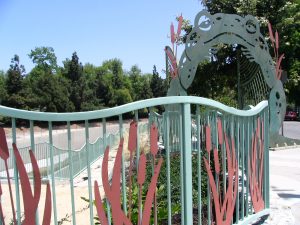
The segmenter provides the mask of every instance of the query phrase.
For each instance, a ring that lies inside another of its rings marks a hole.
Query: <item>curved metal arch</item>
[[[219,13],[212,15],[207,11],[203,10],[196,15],[193,29],[187,37],[185,45],[185,49],[181,56],[178,67],[179,73],[178,79],[173,79],[170,84],[168,95],[186,95],[186,91],[193,81],[195,76],[198,64],[206,60],[210,60],[214,53],[218,51],[218,44],[238,45],[242,46],[242,54],[251,62],[256,62],[259,66],[265,82],[271,91],[267,95],[269,99],[270,113],[270,129],[271,133],[277,134],[284,118],[286,107],[286,99],[281,80],[276,79],[275,72],[275,66],[269,51],[268,45],[260,31],[260,27],[256,18],[250,15],[243,17],[236,15]]]

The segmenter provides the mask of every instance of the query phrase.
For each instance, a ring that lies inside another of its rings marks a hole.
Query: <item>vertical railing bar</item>
[[[219,150],[218,146],[219,146],[218,140],[218,136],[217,119],[217,111],[214,111],[213,116],[213,132],[214,142],[216,150],[218,153],[219,155]],[[219,173],[218,175],[215,171],[215,178],[217,190],[218,193],[220,193],[219,186]],[[214,152],[214,149],[213,150]]]
[[[50,157],[51,175],[52,193],[53,206],[54,222],[55,225],[59,224],[57,222],[57,215],[56,198],[55,184],[54,173],[54,167],[53,144],[52,127],[52,122],[50,121],[48,122],[49,136],[50,153]]]
[[[245,158],[244,154],[245,142],[245,117],[243,117],[242,120],[242,126],[241,131],[242,129],[241,136],[241,156],[242,172],[242,190],[241,209],[241,218],[243,221],[244,217],[244,180],[245,182],[244,176],[245,178],[244,163]]]
[[[165,113],[166,117],[166,124],[165,129],[166,134],[165,139],[166,145],[165,143],[166,153],[166,158],[167,176],[167,192],[168,210],[168,225],[171,225],[172,223],[172,210],[171,193],[171,183],[170,172],[171,174],[170,167],[170,156],[169,139],[169,125],[170,127],[169,113],[167,112]]]
[[[236,127],[235,146],[236,150],[237,168],[237,178],[234,179],[236,179],[235,182],[238,182],[238,187],[236,201],[236,223],[240,222],[239,221],[239,195],[239,175],[240,153],[240,119],[237,115],[235,118],[236,118],[235,123]]]
[[[265,135],[264,139],[265,141],[264,146],[265,144],[265,150],[266,154],[265,155],[266,163],[266,167],[265,171],[264,176],[266,176],[266,191],[267,189],[266,196],[266,205],[265,203],[266,208],[270,208],[270,180],[269,182],[270,176],[270,172],[269,167],[270,169],[269,162],[269,106],[264,110],[265,114],[265,124],[264,129]]]
[[[103,118],[102,121],[102,129],[103,141],[102,139],[103,143],[103,152],[104,152],[107,146],[107,136],[106,131],[107,133],[106,128],[106,118]],[[111,225],[111,213],[110,204],[107,198],[105,198],[106,200],[107,214],[108,220],[108,224]]]
[[[207,179],[207,203],[208,219],[207,217],[208,221],[208,224],[211,224],[211,203],[210,186],[209,179]],[[206,126],[210,126],[211,122],[210,124],[210,116],[207,110],[205,114],[206,120]],[[208,163],[210,166],[210,157],[208,154]],[[205,135],[205,139],[207,139],[206,134]]]
[[[12,154],[13,155],[14,173],[15,183],[16,201],[17,211],[16,209],[17,217],[17,221],[18,225],[21,225],[21,211],[20,198],[19,181],[18,169],[17,169],[15,156],[16,155]],[[15,118],[11,118],[12,120],[12,142],[16,144],[17,144],[16,137],[16,120]]]
[[[249,160],[251,156],[252,158],[252,150],[253,146],[252,145],[252,138],[253,140],[255,133],[254,135],[255,126],[254,128],[254,123],[255,119],[254,121],[255,116],[251,116],[250,119],[250,141],[249,156],[248,158]],[[252,200],[250,196],[249,206],[252,206],[249,208],[249,212],[248,216],[249,214],[252,215],[253,213],[253,211]],[[249,169],[251,169],[250,167]],[[250,171],[249,172],[250,174]],[[249,177],[249,174],[248,175]]]
[[[126,188],[126,184],[125,169],[125,165],[124,152],[123,150],[122,157],[122,187],[123,203],[123,209],[126,216],[127,214],[127,205]],[[122,114],[120,114],[119,117],[119,124],[120,136],[120,140],[123,136],[123,121]]]
[[[35,145],[34,130],[34,124],[32,120],[30,120],[30,147],[36,157],[37,157],[35,149]],[[35,214],[35,220],[37,225],[39,224],[39,219],[38,210],[38,206]],[[34,177],[34,173],[32,176]]]
[[[246,213],[246,217],[248,216],[249,212],[249,203],[250,205],[249,198],[249,159],[250,153],[249,155],[250,149],[251,134],[250,131],[250,117],[247,117],[246,120],[246,151],[245,153],[246,157],[245,161],[246,165],[245,164],[246,181],[246,207],[245,211]]]
[[[266,184],[267,175],[266,172],[266,165],[267,161],[266,156],[266,151],[267,151],[265,143],[266,143],[265,140],[266,135],[265,126],[265,122],[266,116],[265,109],[264,109],[261,114],[262,114],[261,118],[263,119],[261,121],[264,127],[264,133],[261,133],[262,137],[263,145],[263,185],[263,198],[265,205],[264,203],[264,208],[266,208],[267,189]]]
[[[224,182],[223,189],[223,193],[226,193],[227,189],[226,172],[226,156],[225,139],[225,135],[227,135],[226,128],[226,126],[227,116],[223,116],[222,125],[222,131],[223,137],[224,135],[222,146],[221,144],[222,158],[222,162],[223,178],[223,184]]]
[[[73,174],[74,176],[73,169],[73,161],[72,159],[73,153],[72,151],[71,138],[70,121],[67,121],[67,126],[68,144],[68,150],[69,166],[69,170],[70,188],[71,193],[72,211],[72,224],[75,225],[76,225],[76,221],[75,204],[74,193],[74,189]]]
[[[181,195],[181,224],[186,224],[185,221],[185,217],[184,198],[184,179],[183,181],[184,173],[183,156],[183,134],[182,130],[183,126],[182,122],[182,113],[179,113],[179,141],[180,147],[179,145],[180,157],[180,177]]]
[[[157,223],[157,204],[156,200],[157,202],[156,192],[154,196],[153,215],[154,223],[156,225]],[[151,127],[154,122],[155,124],[154,112],[154,108],[152,107],[150,107],[150,114],[149,133],[150,134]],[[155,163],[155,158],[152,158],[152,176],[154,175]]]
[[[90,224],[92,225],[94,224],[93,207],[93,200],[92,187],[91,174],[90,159],[89,142],[89,124],[88,120],[85,120],[85,132],[86,150],[87,164],[88,182],[89,199],[90,217]]]
[[[196,119],[197,135],[196,133],[197,139],[197,166],[198,184],[198,224],[201,225],[202,223],[202,200],[201,196],[202,190],[201,186],[202,186],[201,167],[201,159],[202,161],[201,154],[202,150],[201,149],[201,127],[200,112],[200,108],[198,104],[196,107]]]
[[[184,187],[183,185],[184,193],[184,224],[193,224],[193,209],[192,186],[192,165],[191,132],[191,113],[190,104],[186,103],[185,103],[183,104],[182,105],[182,128],[181,126],[182,134],[182,148],[181,150],[183,158],[182,157],[183,165],[183,179]]]
[[[138,110],[136,110],[135,113],[135,120],[137,124],[137,141],[136,145],[137,143],[136,149],[137,147],[136,152],[136,167],[137,169],[139,164],[140,150],[140,144],[139,139],[140,141],[139,130],[139,123]]]

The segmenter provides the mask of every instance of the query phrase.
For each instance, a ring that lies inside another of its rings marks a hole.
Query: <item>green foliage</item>
[[[45,69],[49,69],[51,71],[57,69],[57,58],[52,47],[46,47],[42,46],[44,47],[36,47],[33,51],[32,49],[29,55],[28,53],[29,58],[33,60],[31,61],[37,65],[37,66],[42,67]]]
[[[132,102],[132,99],[128,89],[118,89],[114,91],[113,100],[112,98],[111,105],[115,105],[116,106],[121,105]]]
[[[23,80],[25,72],[25,70],[24,66],[20,64],[20,60],[18,55],[14,55],[14,56],[11,60],[11,64],[9,70],[7,71],[6,84],[7,100],[6,98],[3,102],[4,105],[9,106],[16,108],[24,108],[25,106],[25,101],[24,97],[21,92],[23,87]]]
[[[221,49],[217,54],[215,58],[216,60],[211,62],[205,61],[199,64],[197,70],[194,80],[192,84],[188,90],[188,94],[198,96],[204,97],[216,100],[228,105],[236,107],[237,94],[236,90],[237,88],[236,62],[234,61],[226,64],[228,50],[227,52],[226,49]],[[235,60],[235,56],[231,58]]]
[[[7,98],[7,94],[5,82],[5,73],[2,71],[0,71],[0,104],[3,103],[1,102]]]
[[[171,197],[172,217],[176,217],[180,215],[182,202],[181,204],[180,167],[180,157],[179,153],[172,153],[170,157],[170,178],[171,182],[170,186],[171,190]],[[160,172],[157,184],[156,194],[157,204],[157,212],[158,224],[167,224],[168,216],[167,188],[167,173],[166,160],[165,155],[162,155],[163,159],[163,163]],[[137,176],[135,172],[132,177],[132,187],[131,220],[133,224],[137,224],[138,221],[139,187],[137,183]],[[193,153],[192,160],[192,176],[193,188],[192,186],[194,208],[197,208],[198,202],[198,195],[200,194],[198,191],[198,177],[197,168],[198,162],[197,155]],[[144,203],[153,172],[152,163],[152,157],[148,154],[149,158],[146,168],[146,178],[145,182],[143,186],[142,195],[142,203]],[[207,175],[205,171],[204,165],[202,162],[201,169],[202,173],[201,178],[201,196],[202,208],[205,209],[207,205]],[[128,201],[129,191],[128,182],[129,178],[127,173],[127,192],[126,190],[127,199]],[[103,202],[105,212],[107,212],[106,198]],[[153,214],[150,219],[150,223],[153,224],[154,221]],[[96,224],[99,224],[99,218],[95,216]],[[89,202],[89,199],[81,197],[84,201]],[[122,204],[122,198],[119,203]],[[127,202],[127,206],[130,204]],[[202,160],[202,153],[201,158]]]
[[[153,98],[152,89],[157,88],[156,94],[160,92],[159,96],[164,96],[162,91],[166,86],[162,87],[163,80],[159,77],[158,82],[153,82],[153,76],[149,74],[142,74],[138,66],[134,65],[129,72],[123,72],[122,63],[119,59],[111,59],[103,62],[99,67],[88,63],[83,66],[76,52],[72,54],[71,59],[67,58],[63,63],[62,67],[57,67],[57,60],[53,47],[46,47],[42,46],[34,49],[27,55],[36,66],[27,74],[25,74],[25,68],[20,63],[19,57],[16,54],[11,61],[10,69],[6,72],[0,71],[0,103],[7,106],[21,109],[54,112],[67,112],[96,110],[108,107],[112,107],[125,104],[134,101]]]
[[[167,91],[167,87],[168,88],[166,83],[159,75],[159,74],[156,69],[156,67],[154,64],[153,68],[153,72],[151,81],[150,85],[153,95],[153,97],[162,97],[166,96]]]
[[[134,65],[128,73],[131,85],[131,94],[133,101],[141,100],[144,99],[148,99],[152,97],[152,91],[150,87],[150,80],[148,76],[146,75],[142,75],[141,70],[137,67],[139,66]]]

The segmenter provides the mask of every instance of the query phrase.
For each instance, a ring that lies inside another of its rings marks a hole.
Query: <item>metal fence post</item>
[[[191,133],[191,115],[190,104],[186,103],[182,104],[182,133],[183,159],[182,157],[183,163],[183,172],[184,176],[183,178],[184,200],[183,204],[184,210],[184,220],[185,224],[193,224],[193,215],[192,182],[192,164]]]

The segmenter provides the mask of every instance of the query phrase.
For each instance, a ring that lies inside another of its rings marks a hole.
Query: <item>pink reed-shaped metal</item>
[[[281,63],[284,58],[284,54],[281,54],[279,57],[279,34],[277,30],[275,32],[275,38],[274,36],[272,27],[271,23],[268,23],[268,26],[270,38],[271,43],[274,50],[274,54],[276,63],[275,71],[276,73],[276,77],[279,81],[281,78],[283,70],[281,68]]]
[[[135,150],[136,152],[137,142],[137,126],[138,126],[137,122],[133,121],[130,124],[129,134],[128,149],[130,153],[130,157],[129,176],[129,201],[128,212],[129,220],[131,219],[131,215],[132,195],[132,174],[133,156]]]
[[[237,195],[238,185],[238,177],[237,158],[236,160],[234,141],[232,137],[231,142],[231,147],[229,144],[228,138],[225,132],[225,141],[226,153],[228,176],[228,180],[226,190],[223,194],[223,199],[220,192],[221,188],[217,186],[220,184],[219,179],[219,175],[221,170],[220,165],[218,153],[217,146],[214,147],[214,170],[217,175],[215,180],[210,164],[209,160],[212,146],[211,139],[211,131],[210,126],[206,126],[206,149],[208,154],[208,158],[203,157],[204,162],[206,170],[208,175],[210,187],[214,205],[215,213],[215,221],[216,225],[230,225],[232,220]],[[219,119],[217,124],[218,130],[218,136],[219,144],[222,145],[224,140],[223,136],[222,125]]]
[[[260,211],[264,208],[264,201],[262,193],[263,185],[263,172],[264,150],[264,123],[260,121],[259,117],[257,120],[257,127],[255,132],[252,137],[252,144],[251,153],[249,159],[249,185],[250,193],[254,210],[256,213]]]
[[[13,144],[14,155],[16,159],[16,163],[19,173],[23,199],[24,209],[24,214],[25,218],[22,224],[25,225],[31,225],[35,224],[35,216],[38,206],[40,198],[41,190],[41,178],[37,162],[33,153],[30,149],[29,152],[30,157],[34,176],[34,195],[32,192],[29,179],[22,159],[20,155],[19,151],[15,144]],[[43,225],[46,225],[50,224],[51,218],[51,195],[50,186],[48,182],[47,186],[45,207],[44,210]]]
[[[7,161],[9,157],[9,152],[7,143],[6,138],[5,131],[1,126],[0,131],[0,158],[4,159],[6,171],[9,187],[10,198],[12,211],[13,215],[13,220],[14,224],[17,224],[16,220],[14,204],[13,199],[12,193],[11,184],[8,167],[8,163]],[[1,203],[0,204],[1,217],[3,217],[3,215]],[[2,195],[2,191],[1,190],[0,196]],[[1,182],[0,184],[0,190],[1,188]]]
[[[121,197],[121,185],[120,181],[121,171],[121,161],[123,146],[124,139],[122,138],[120,142],[116,157],[114,164],[113,174],[112,179],[111,186],[108,177],[108,163],[109,147],[107,147],[104,156],[102,164],[102,179],[104,191],[108,200],[111,205],[113,224],[118,225],[133,225],[129,218],[126,217],[126,215],[122,209],[120,201]],[[154,169],[154,174],[151,179],[148,189],[142,215],[138,215],[139,224],[148,225],[150,221],[151,210],[156,188],[157,181],[162,163],[162,158],[160,158],[157,164]],[[97,212],[100,222],[105,225],[108,224],[106,214],[103,206],[102,199],[98,188],[98,184],[95,180],[94,193],[95,191],[95,200]],[[146,157],[142,154],[139,160],[138,183],[140,187],[142,191],[142,187],[145,180]],[[142,201],[140,198],[138,207],[141,207]],[[141,196],[141,190],[140,193]]]

